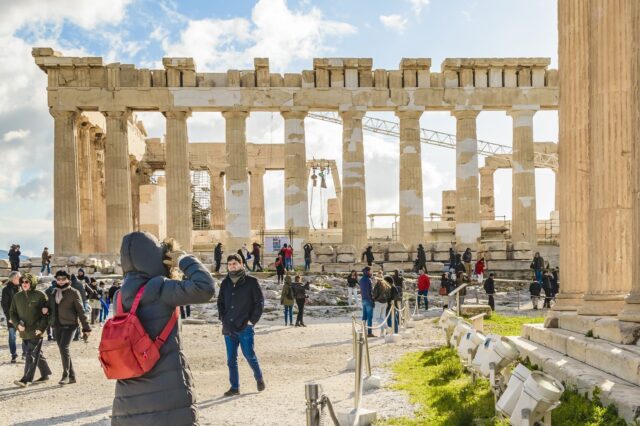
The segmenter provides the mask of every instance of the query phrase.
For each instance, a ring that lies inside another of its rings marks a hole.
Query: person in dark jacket
[[[456,257],[457,255],[454,249],[455,248],[449,248],[449,261],[450,269],[453,268],[455,268],[456,262]]]
[[[310,270],[311,260],[311,252],[313,251],[313,247],[310,243],[306,243],[303,247],[304,253],[304,263],[305,261],[304,271],[307,272]]]
[[[386,315],[388,316],[387,323],[387,327],[392,330],[392,334],[397,334],[398,330],[400,317],[399,317],[402,300],[402,295],[398,288],[394,283],[394,278],[389,276],[385,276],[383,280],[390,285],[390,297],[386,309]],[[394,315],[388,314],[394,306]]]
[[[261,246],[258,242],[254,242],[252,246],[252,248],[253,248],[251,253],[253,257],[253,264],[252,271],[256,271],[261,272],[263,271],[263,268],[260,262],[261,258]]]
[[[181,251],[177,243],[171,238],[159,243],[155,236],[145,232],[133,232],[123,237],[121,248],[121,262],[124,278],[121,288],[116,294],[114,303],[122,302],[124,313],[129,311],[140,288],[145,286],[136,314],[144,328],[153,340],[159,335],[179,306],[209,302],[215,293],[214,281],[206,267],[193,256]],[[182,348],[180,328],[176,325],[160,349],[160,358],[153,368],[141,377],[116,381],[111,422],[112,426],[129,425],[197,425],[198,419],[192,376]],[[184,276],[182,280],[170,279],[178,267]]]
[[[85,274],[84,270],[80,268],[77,275],[71,273],[71,287],[78,291],[81,297],[83,308],[86,314],[90,314],[91,310],[88,300],[87,291],[87,287],[90,282],[89,278]],[[80,336],[81,332],[80,327],[78,327],[73,338],[74,341],[79,341]]]
[[[538,303],[541,293],[541,289],[542,289],[541,285],[538,281],[534,280],[530,285],[529,290],[532,302],[533,307],[534,311],[538,309]]]
[[[116,292],[120,289],[121,285],[121,284],[120,280],[114,280],[111,286],[108,291],[108,301],[109,305],[114,307],[113,309],[115,310],[115,296]]]
[[[358,289],[357,291],[358,283],[358,278],[356,270],[352,270],[347,278],[348,301],[348,305],[351,306],[354,304],[358,305]]]
[[[488,278],[485,281],[483,285],[484,290],[488,297],[488,303],[491,308],[492,311],[495,311],[495,303],[494,299],[495,293],[495,288],[494,279],[495,275],[494,273],[490,273]]]
[[[536,281],[538,281],[541,285],[542,283],[542,272],[545,266],[543,257],[541,256],[539,252],[535,252],[534,257],[531,263],[530,268],[535,271],[534,272]]]
[[[21,274],[17,271],[12,271],[9,275],[9,279],[6,281],[1,294],[1,304],[3,312],[7,322],[8,334],[8,344],[11,355],[11,363],[17,363],[16,329],[15,326],[10,319],[10,309],[13,298],[20,290],[20,284]],[[26,348],[23,342],[22,351],[23,359],[26,355]]]
[[[553,297],[553,287],[551,281],[552,277],[548,270],[544,270],[542,280],[542,289],[544,293],[544,299],[543,308],[551,308],[551,301]]]
[[[285,265],[284,254],[280,253],[279,253],[276,260],[275,264],[277,277],[277,283],[279,284],[284,281],[284,276],[286,271],[285,269]]]
[[[460,254],[456,254],[455,265],[455,273],[457,278],[458,273],[462,272],[463,274],[466,273],[466,267],[463,262],[462,260],[462,256]]]
[[[41,269],[40,274],[42,275],[46,269],[47,272],[46,276],[47,275],[48,277],[51,273],[50,265],[52,256],[50,255],[47,247],[44,247],[44,249],[41,255]]]
[[[103,292],[98,286],[97,280],[91,277],[89,285],[85,286],[85,290],[86,292],[89,305],[91,308],[91,325],[95,324],[95,322],[101,314],[102,305],[101,300]]]
[[[426,257],[426,253],[424,248],[422,244],[419,244],[417,250],[417,257],[416,259],[414,271],[418,274],[422,269],[426,273],[427,273],[427,269],[426,264],[427,261]]]
[[[374,304],[372,293],[373,286],[371,278],[371,268],[367,266],[362,270],[363,274],[359,282],[362,305],[362,320],[367,322],[367,337],[375,337],[372,332],[372,328]]]
[[[306,301],[308,297],[306,291],[308,291],[310,286],[309,283],[303,284],[301,281],[301,277],[297,275],[294,279],[294,281],[291,288],[292,288],[293,294],[298,310],[295,327],[299,327],[297,326],[306,327],[303,317],[304,315],[304,308]]]
[[[367,265],[371,266],[375,259],[372,250],[372,246],[369,245],[366,249],[362,254],[362,260],[366,259]]]
[[[82,329],[85,339],[91,331],[86,314],[84,310],[79,292],[71,286],[69,274],[63,270],[58,270],[55,275],[56,285],[55,290],[51,292],[48,302],[49,325],[53,327],[58,347],[60,352],[63,370],[63,374],[61,379],[58,383],[61,385],[76,383],[76,377],[70,355],[69,347],[72,339],[77,330],[79,320],[82,325]]]
[[[462,260],[465,268],[465,272],[469,278],[472,276],[472,253],[470,248],[466,248],[466,249],[462,256]]]
[[[218,242],[214,250],[215,271],[215,273],[219,273],[220,268],[222,260],[222,256],[223,252],[222,247],[222,243]]]
[[[239,394],[239,377],[237,359],[239,345],[243,354],[253,371],[258,391],[263,391],[266,387],[254,348],[254,327],[262,316],[264,305],[264,297],[257,279],[247,274],[240,256],[234,253],[227,258],[227,265],[228,273],[220,285],[220,292],[217,302],[219,317],[222,323],[222,334],[224,335],[229,373],[230,388],[223,396],[234,396]]]
[[[446,292],[447,296],[453,289],[451,285],[451,281],[448,274],[449,273],[443,272],[441,276],[440,286],[441,288],[445,288]],[[446,303],[450,300],[449,296],[447,299],[443,299],[443,310],[449,308],[449,303]]]
[[[399,269],[395,269],[392,277],[393,281],[393,284],[397,289],[399,295],[402,299],[404,288],[404,279],[402,275],[401,274]]]
[[[12,245],[10,248],[8,255],[9,261],[10,261],[11,271],[19,271],[20,263],[20,257],[21,253],[20,249],[20,245]]]
[[[16,324],[21,337],[26,345],[26,358],[23,375],[21,379],[13,382],[20,387],[26,387],[33,381],[36,369],[40,370],[40,377],[37,382],[46,382],[52,373],[42,351],[42,341],[47,325],[47,297],[43,292],[36,290],[36,278],[27,272],[20,280],[22,290],[13,297],[10,309],[11,323]]]

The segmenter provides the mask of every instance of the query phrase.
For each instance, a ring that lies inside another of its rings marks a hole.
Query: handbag
[[[447,289],[444,287],[440,287],[439,291],[439,295],[444,296],[448,295],[447,294]]]

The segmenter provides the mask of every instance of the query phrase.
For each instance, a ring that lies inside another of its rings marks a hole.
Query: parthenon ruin
[[[476,118],[481,111],[505,111],[512,117],[514,148],[510,162],[513,172],[512,241],[536,245],[536,213],[534,169],[533,115],[538,111],[558,108],[558,72],[548,69],[549,58],[445,59],[439,72],[432,72],[430,58],[402,58],[398,70],[373,69],[370,58],[315,58],[312,70],[282,74],[270,73],[268,58],[255,58],[253,70],[231,70],[221,73],[198,73],[192,58],[163,58],[164,69],[152,70],[117,63],[104,65],[100,57],[65,57],[49,48],[34,48],[32,53],[38,66],[48,74],[48,103],[55,122],[55,194],[54,222],[55,252],[60,255],[80,253],[118,253],[121,235],[140,227],[140,185],[147,184],[152,170],[164,168],[166,187],[166,235],[176,237],[187,249],[192,247],[191,189],[190,170],[209,170],[211,182],[211,230],[225,228],[221,238],[231,250],[248,242],[264,224],[264,197],[261,180],[265,169],[284,169],[285,201],[285,230],[293,235],[294,248],[309,240],[308,180],[304,120],[310,111],[338,111],[343,124],[340,208],[341,243],[359,249],[368,244],[362,120],[367,111],[393,111],[400,121],[400,164],[398,241],[410,249],[425,241],[420,130],[419,119],[425,111],[450,111],[457,121],[455,242],[474,246],[481,241],[481,210],[476,128]],[[283,144],[269,147],[247,144],[245,131],[247,116],[256,111],[280,112],[284,120]],[[221,112],[226,123],[225,144],[189,144],[186,121],[191,112]],[[131,120],[134,111],[161,111],[167,120],[164,144],[152,139],[142,145],[144,126]],[[77,158],[87,155],[104,156],[104,164],[98,162],[95,176],[105,176],[99,183],[105,195],[87,185],[86,172]],[[81,117],[103,115],[104,125],[95,124],[94,136],[86,136],[77,129],[89,122]],[[90,226],[97,242],[93,248],[84,246],[81,237]],[[85,212],[103,204],[106,217],[95,220]],[[256,164],[268,158],[278,159],[279,164]],[[98,134],[105,145],[85,142],[95,140]]]

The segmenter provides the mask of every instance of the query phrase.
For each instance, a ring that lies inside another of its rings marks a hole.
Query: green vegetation
[[[625,426],[628,424],[617,415],[617,409],[613,404],[605,408],[599,398],[600,389],[596,388],[594,392],[593,401],[591,401],[574,390],[567,389],[564,393],[561,399],[561,405],[552,412],[552,424],[567,426]]]
[[[393,367],[396,382],[392,385],[393,389],[400,390],[408,393],[411,402],[418,407],[412,417],[406,417],[382,420],[376,424],[380,425],[411,426],[423,425],[438,426],[507,426],[509,421],[496,419],[494,415],[494,400],[487,380],[479,379],[474,384],[470,375],[464,369],[455,350],[447,347],[442,347],[423,352],[406,353]],[[625,422],[617,416],[617,410],[614,406],[604,407],[598,398],[599,390],[594,391],[594,401],[589,400],[575,391],[567,389],[561,398],[562,404],[552,412],[552,421],[553,425],[574,426],[626,426]]]
[[[522,326],[523,324],[544,323],[544,317],[512,316],[507,316],[496,313],[493,313],[491,317],[484,319],[484,334],[495,333],[504,336],[516,336],[520,335]]]
[[[423,425],[459,426],[480,424],[491,425],[501,424],[494,421],[493,398],[488,381],[479,379],[474,384],[460,362],[457,353],[451,348],[442,347],[423,352],[405,354],[393,368],[397,382],[392,388],[408,392],[412,403],[417,404],[419,408],[413,418],[401,418],[388,420],[379,424],[408,426]],[[478,419],[487,419],[486,423],[478,423]]]

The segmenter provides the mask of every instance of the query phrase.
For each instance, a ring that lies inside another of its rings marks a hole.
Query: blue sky
[[[104,56],[105,63],[120,62],[158,69],[163,56],[194,56],[199,71],[220,71],[251,68],[253,56],[269,56],[273,72],[296,72],[311,68],[313,57],[373,57],[375,68],[397,69],[401,57],[430,57],[436,72],[445,57],[550,57],[553,68],[557,67],[556,0],[443,0],[345,1],[279,0],[241,1],[95,0],[20,1],[0,0],[0,121],[0,148],[4,166],[0,178],[0,248],[19,241],[27,252],[38,253],[44,245],[52,245],[52,167],[53,121],[46,106],[46,78],[30,57],[31,46],[51,46],[67,55]],[[397,212],[398,141],[365,133],[368,213]],[[442,190],[455,187],[455,152],[423,145],[425,212],[440,211]],[[341,130],[338,126],[307,119],[307,156],[339,158]],[[248,123],[248,141],[281,144],[283,121],[277,114],[261,113],[252,115]],[[511,120],[502,112],[481,113],[478,119],[478,138],[511,145]],[[189,134],[192,141],[223,141],[224,123],[218,114],[198,114],[189,119]],[[282,173],[273,172],[266,175],[267,227],[281,227],[283,222]],[[553,208],[553,172],[546,170],[537,171],[538,218],[545,218]],[[534,119],[535,141],[557,141],[557,112],[539,112]],[[511,184],[510,171],[496,173],[496,214],[510,216]],[[423,115],[421,126],[455,133],[455,120],[446,113],[430,112]],[[163,137],[164,119],[157,113],[140,114],[151,137]],[[380,118],[395,119],[392,114],[379,114]]]

